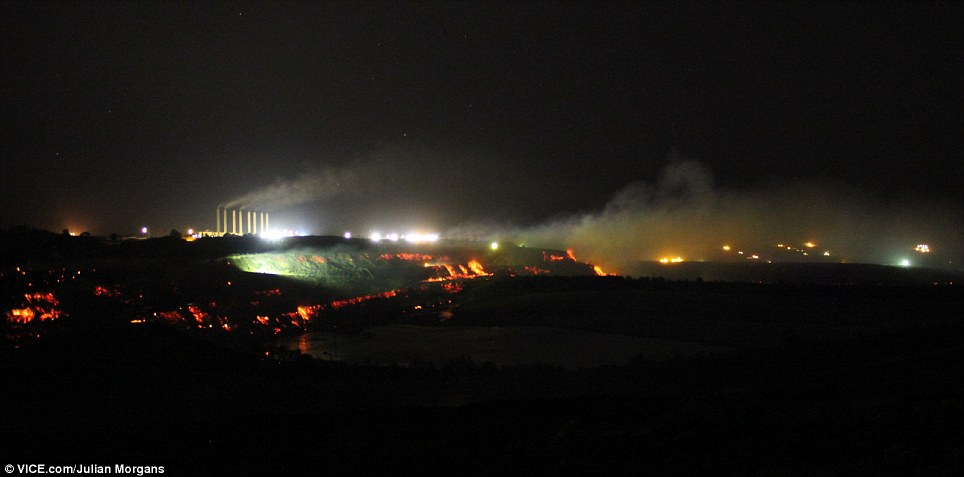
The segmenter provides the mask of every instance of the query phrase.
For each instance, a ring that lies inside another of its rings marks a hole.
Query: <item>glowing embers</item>
[[[524,266],[523,269],[527,272],[533,275],[546,275],[550,274],[550,270],[539,268],[535,266]]]
[[[214,315],[204,310],[199,306],[195,304],[189,304],[177,310],[153,312],[153,316],[170,324],[182,325],[186,325],[198,328],[220,328],[226,331],[233,331],[236,327],[227,316]]]
[[[417,261],[422,262],[434,260],[435,258],[431,255],[415,253],[407,253],[401,252],[396,254],[386,253],[379,255],[379,258],[383,260],[392,260],[394,259],[406,261]]]
[[[390,290],[390,291],[374,294],[355,297],[347,299],[333,301],[328,305],[333,309],[337,309],[352,305],[353,305],[378,299],[385,299],[397,296],[398,292],[395,290]]]
[[[121,292],[116,289],[109,288],[99,285],[94,288],[94,295],[97,296],[116,297],[121,296]]]
[[[58,309],[59,301],[54,297],[53,293],[42,293],[39,292],[31,294],[25,294],[26,306],[9,310],[6,314],[8,322],[12,323],[25,324],[34,321],[45,321],[57,319],[61,316],[61,310]]]

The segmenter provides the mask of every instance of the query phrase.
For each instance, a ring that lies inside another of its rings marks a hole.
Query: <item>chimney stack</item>
[[[218,233],[220,232],[221,224],[221,209],[219,206],[216,210],[216,232]]]

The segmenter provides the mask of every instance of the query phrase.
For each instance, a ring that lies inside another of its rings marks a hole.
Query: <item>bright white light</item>
[[[279,241],[284,236],[282,231],[276,230],[267,230],[262,232],[259,236],[263,239],[271,241]]]
[[[344,234],[344,238],[346,239],[350,239],[352,236],[351,232],[347,231]]]
[[[906,259],[902,259],[900,263],[901,266],[905,267],[909,267],[911,264],[910,260]]]
[[[141,233],[143,234],[147,234],[148,230],[149,229],[145,226],[141,228]]]
[[[377,242],[381,240],[382,238],[381,234],[377,232],[372,232],[370,235],[370,239],[373,241]]]
[[[490,245],[491,250],[497,250],[499,247],[499,243],[497,242],[492,242]]]
[[[399,237],[400,236],[396,233],[389,233],[386,237],[388,240],[393,241],[398,241]]]
[[[194,232],[192,228],[189,228],[187,232],[189,236],[194,234]]]
[[[404,240],[411,243],[434,242],[439,239],[439,234],[434,233],[430,234],[424,234],[413,232],[408,233],[400,237]]]

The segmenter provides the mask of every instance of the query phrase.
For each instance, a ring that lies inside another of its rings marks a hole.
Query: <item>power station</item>
[[[217,222],[216,233],[220,235],[234,234],[232,235],[256,234],[263,233],[269,229],[269,212],[262,210],[246,210],[243,208],[226,208],[218,207],[216,212]],[[230,223],[229,220],[229,210],[230,212]]]

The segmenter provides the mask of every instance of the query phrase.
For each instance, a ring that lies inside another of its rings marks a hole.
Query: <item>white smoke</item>
[[[959,269],[964,239],[961,211],[951,206],[936,207],[909,198],[887,205],[846,184],[813,184],[799,183],[750,191],[728,191],[715,188],[709,170],[696,161],[679,159],[668,164],[654,183],[636,182],[618,191],[601,211],[566,217],[533,227],[493,229],[486,235],[476,226],[462,226],[452,232],[459,235],[469,231],[477,238],[511,240],[533,246],[574,249],[580,259],[610,267],[615,271],[628,268],[635,262],[678,256],[688,260],[715,260],[723,258],[722,245],[730,245],[733,251],[775,256],[777,243],[801,248],[806,241],[817,242],[812,254],[830,253],[833,259],[854,262],[894,264],[900,254],[913,256],[916,243],[929,243],[932,249],[941,249],[942,264],[930,256],[931,264]]]

